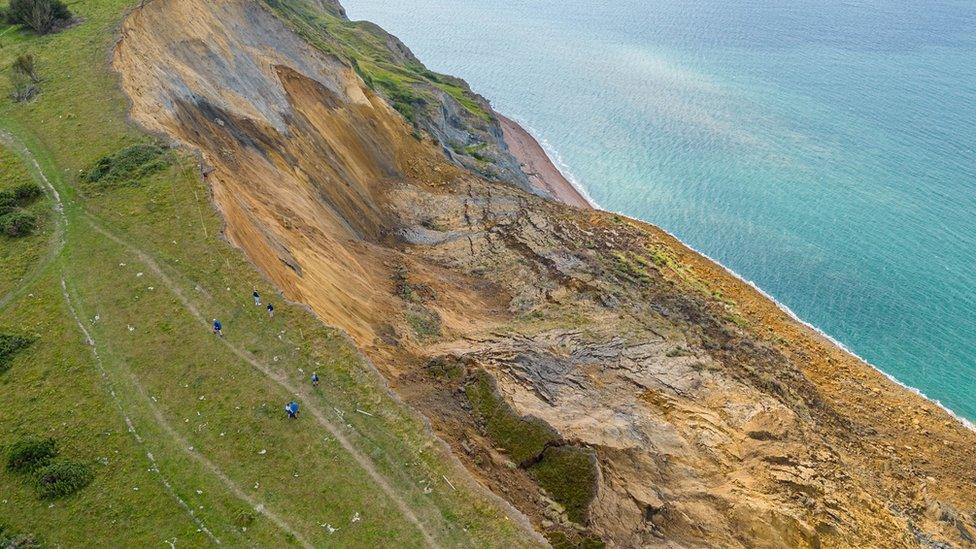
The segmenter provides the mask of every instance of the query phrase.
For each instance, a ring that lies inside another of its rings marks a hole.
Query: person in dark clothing
[[[213,323],[212,327],[213,329],[213,333],[218,336],[223,337],[222,330],[222,326],[221,322],[217,319],[213,319]]]
[[[312,386],[316,388],[319,383],[319,377],[317,373],[313,372],[311,379]]]
[[[299,406],[297,402],[292,401],[284,407],[289,419],[297,419],[299,411]]]
[[[255,306],[260,306],[261,304],[261,300],[259,292],[255,289],[252,294],[252,297],[254,301]]]
[[[273,304],[269,303],[267,305],[267,309],[269,317],[269,318],[273,318],[274,316],[274,308]]]

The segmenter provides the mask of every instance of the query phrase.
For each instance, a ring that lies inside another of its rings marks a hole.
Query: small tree
[[[71,15],[66,5],[60,0],[11,0],[7,12],[7,18],[10,23],[25,25],[38,34],[45,34],[51,32],[59,25],[70,20]]]

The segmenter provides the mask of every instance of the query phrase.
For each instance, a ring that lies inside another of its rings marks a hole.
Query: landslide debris
[[[486,99],[472,92],[467,83],[458,78],[433,72],[426,68],[400,40],[373,23],[366,21],[350,21],[341,6],[332,0],[315,2],[264,0],[290,27],[319,49],[332,54],[353,68],[369,89],[381,95],[416,129],[432,137],[446,157],[456,164],[488,178],[507,182],[525,190],[545,195],[544,191],[533,188],[505,143],[500,123]]]
[[[199,153],[228,237],[291,299],[305,303],[324,321],[346,330],[407,402],[421,410],[474,475],[532,519],[554,544],[632,546],[866,546],[971,545],[976,505],[976,437],[939,408],[896,385],[784,313],[758,292],[654,228],[610,213],[570,209],[465,168],[446,148],[441,125],[398,107],[399,98],[373,78],[378,67],[399,76],[420,70],[399,42],[365,24],[347,22],[336,3],[294,0],[154,0],[125,20],[114,61],[137,122]],[[462,115],[455,122],[476,136],[479,124]],[[406,86],[414,93],[436,83],[417,81]],[[362,56],[357,45],[376,39]]]

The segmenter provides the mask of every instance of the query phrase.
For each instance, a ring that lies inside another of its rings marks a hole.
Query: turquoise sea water
[[[373,20],[401,38],[431,69],[464,77],[500,111],[525,124],[600,206],[657,224],[752,281],[796,313],[884,371],[966,417],[976,420],[976,3],[971,0],[702,0],[695,2],[667,0],[343,0],[351,18]]]

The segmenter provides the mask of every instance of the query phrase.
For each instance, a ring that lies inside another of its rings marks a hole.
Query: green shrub
[[[71,15],[66,5],[60,0],[10,0],[6,15],[7,21],[12,24],[18,24],[26,26],[39,34],[45,34],[55,30],[58,26],[70,21]]]
[[[474,375],[474,380],[465,387],[465,393],[476,416],[484,427],[485,431],[495,444],[505,449],[517,464],[525,463],[534,459],[541,454],[549,443],[558,440],[558,435],[547,423],[537,418],[520,416],[507,404],[497,392],[493,379],[485,371],[479,371]]]
[[[53,463],[35,472],[35,483],[41,499],[53,499],[66,496],[75,493],[90,484],[94,480],[94,475],[89,466],[81,462],[65,460]]]
[[[83,172],[79,178],[84,182],[108,187],[134,183],[143,178],[164,169],[168,164],[168,156],[165,148],[153,144],[139,144],[125,148],[98,160],[92,168]]]
[[[9,369],[14,356],[32,343],[32,340],[24,337],[4,334],[0,334],[0,374]]]
[[[411,303],[405,315],[407,321],[418,336],[423,339],[427,339],[437,337],[441,335],[442,327],[442,321],[439,313],[420,304]]]
[[[43,546],[38,539],[31,534],[21,534],[0,523],[0,548],[5,549],[36,549]]]
[[[36,57],[30,53],[24,53],[17,57],[11,67],[14,72],[21,74],[26,77],[31,81],[35,83],[40,83],[40,78],[38,70]]]
[[[35,96],[40,90],[39,85],[41,80],[38,71],[36,59],[34,55],[29,53],[25,53],[17,57],[11,67],[11,71],[10,78],[13,90],[11,96],[15,101],[20,102],[29,100]]]
[[[455,357],[449,356],[434,357],[426,364],[426,368],[429,375],[435,379],[450,381],[457,381],[464,377],[465,371],[465,367],[463,363]]]
[[[13,189],[13,192],[15,199],[19,205],[25,205],[42,196],[43,192],[40,186],[32,182],[26,182],[19,185]]]
[[[245,529],[254,523],[256,518],[253,512],[249,509],[241,509],[234,515],[234,523],[238,528]]]
[[[32,437],[19,440],[9,450],[6,466],[7,470],[16,473],[32,473],[46,467],[57,454],[56,442],[51,438],[41,439]]]
[[[11,190],[5,190],[0,192],[0,216],[4,215],[13,211],[17,204],[16,194]]]
[[[559,503],[563,506],[569,519],[579,524],[585,524],[588,508],[596,493],[597,474],[594,457],[591,450],[570,446],[552,446],[544,451],[540,460],[528,468],[529,474]]]
[[[22,237],[28,235],[34,231],[37,225],[37,220],[35,216],[29,212],[21,211],[16,211],[5,214],[0,218],[0,231],[10,237]]]

